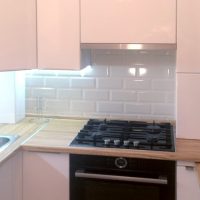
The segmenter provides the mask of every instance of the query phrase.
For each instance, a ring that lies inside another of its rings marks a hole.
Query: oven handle
[[[158,178],[159,179],[149,178],[137,177],[123,176],[111,175],[101,174],[87,173],[82,170],[77,170],[75,173],[75,177],[82,178],[98,179],[105,180],[123,181],[135,182],[142,183],[147,183],[156,184],[167,185],[168,183],[168,181],[166,177]]]

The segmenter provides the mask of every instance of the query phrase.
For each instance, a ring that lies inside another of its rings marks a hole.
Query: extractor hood
[[[113,50],[111,49],[122,50],[175,50],[177,46],[174,42],[174,44],[162,43],[150,43],[140,44],[132,43],[128,44],[122,43],[81,43],[81,48],[84,49],[108,49]]]

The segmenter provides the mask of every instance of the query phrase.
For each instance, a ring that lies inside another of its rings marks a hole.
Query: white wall
[[[27,114],[39,114],[61,116],[84,117],[106,117],[132,119],[167,119],[171,120],[175,119],[175,52],[153,51],[148,52],[144,51],[114,51],[96,50],[93,55],[92,71],[87,73],[82,77],[79,72],[41,71],[29,71],[26,75],[26,110]]]
[[[25,116],[25,81],[24,72],[0,72],[0,123],[14,123],[24,118]]]

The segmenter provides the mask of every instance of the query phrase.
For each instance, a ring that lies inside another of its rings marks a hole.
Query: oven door
[[[168,177],[162,174],[160,176],[156,173],[140,171],[106,170],[96,169],[80,169],[78,168],[71,171],[70,194],[70,200],[175,200],[175,196],[173,188],[170,185],[170,180],[168,180]]]

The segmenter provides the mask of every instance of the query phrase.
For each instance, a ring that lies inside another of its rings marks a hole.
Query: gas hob
[[[167,151],[175,151],[173,126],[169,123],[160,123],[152,122],[152,123],[141,121],[135,121],[113,120],[108,120],[90,119],[80,132],[79,132],[70,145],[71,146],[92,147],[115,148],[133,149],[142,150]]]

